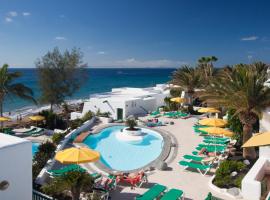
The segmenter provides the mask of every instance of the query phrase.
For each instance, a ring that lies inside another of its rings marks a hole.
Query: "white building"
[[[242,181],[242,194],[245,200],[261,200],[262,186],[261,182],[265,175],[269,175],[270,173],[270,146],[259,147],[259,158]],[[265,132],[270,130],[270,107],[263,112],[263,116],[261,120],[260,121],[260,132]]]
[[[151,112],[157,109],[157,107],[164,105],[164,98],[169,95],[169,90],[167,90],[167,85],[163,84],[159,84],[154,87],[144,88],[132,88],[128,87],[120,88],[113,88],[111,92],[97,94],[95,95],[91,95],[89,101],[85,101],[82,113],[75,112],[71,113],[71,119],[79,118],[89,111],[96,112],[99,110],[102,112],[110,112],[113,119],[120,120],[125,118],[131,115],[137,116]]]
[[[30,141],[20,138],[0,133],[0,194],[0,199],[3,200],[14,200],[12,199],[28,200],[32,199],[32,145]]]

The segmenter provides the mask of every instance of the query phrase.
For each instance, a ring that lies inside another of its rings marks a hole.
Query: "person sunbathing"
[[[116,180],[118,182],[126,182],[131,184],[131,189],[135,189],[133,188],[137,185],[136,184],[140,183],[145,175],[146,174],[142,171],[141,171],[137,173],[122,173],[117,175]]]
[[[198,155],[202,155],[210,157],[215,157],[220,155],[220,153],[218,152],[209,152],[206,148],[202,148],[198,153]]]

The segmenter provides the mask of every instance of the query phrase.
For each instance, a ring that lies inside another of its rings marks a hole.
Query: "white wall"
[[[23,143],[16,144],[12,146],[8,146],[0,149],[0,182],[4,180],[8,181],[10,185],[6,190],[0,192],[0,200],[32,200],[32,146],[31,142],[25,142]]]
[[[103,103],[106,99],[91,98],[90,101],[84,103],[83,114],[84,114],[90,110],[97,113],[98,109],[102,112],[109,112],[111,113],[111,117],[115,119],[117,118],[117,108],[121,108],[123,109],[123,113],[125,113],[125,103],[122,101],[112,101],[109,99],[108,98],[108,103]]]
[[[155,110],[157,106],[156,105],[156,98],[150,97],[151,98],[137,99],[131,100],[126,102],[126,116],[124,117],[127,117],[131,115],[139,115],[146,114]]]
[[[269,162],[265,157],[260,157],[253,166],[247,174],[242,181],[242,186],[241,184],[242,190],[242,196],[243,196],[245,200],[260,200],[261,194],[261,182],[260,182],[264,175],[264,172],[266,167],[268,168],[270,167]]]
[[[263,113],[263,116],[261,120],[260,121],[260,132],[270,131],[270,108],[266,109]]]

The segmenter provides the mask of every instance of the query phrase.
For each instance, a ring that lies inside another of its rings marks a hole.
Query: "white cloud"
[[[55,40],[68,40],[64,37],[62,36],[59,36],[55,37]]]
[[[25,16],[30,16],[32,14],[29,12],[23,12],[22,15]]]
[[[240,39],[243,41],[254,41],[260,38],[257,36],[250,36],[248,37],[244,37]]]
[[[13,19],[9,17],[6,17],[5,20],[8,24],[9,23],[13,21]]]
[[[9,13],[8,11],[8,16],[13,17],[19,16],[17,15],[19,14],[15,11],[10,11]]]
[[[98,51],[97,54],[100,55],[105,55],[107,53],[104,51]]]
[[[252,60],[253,58],[253,56],[251,55],[249,55],[247,56],[248,60]]]
[[[94,64],[89,63],[90,66],[97,67],[125,67],[130,68],[135,67],[142,68],[146,67],[150,68],[163,67],[163,68],[170,67],[178,67],[184,64],[187,64],[187,62],[181,61],[164,59],[150,60],[138,60],[134,58],[128,58],[123,60],[109,61],[104,61],[93,63]]]

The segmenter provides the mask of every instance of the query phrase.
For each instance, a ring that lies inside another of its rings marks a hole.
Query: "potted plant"
[[[130,118],[126,120],[126,126],[128,126],[127,130],[134,131],[135,131],[139,129],[134,127],[137,126],[137,123],[135,119],[134,118]]]

